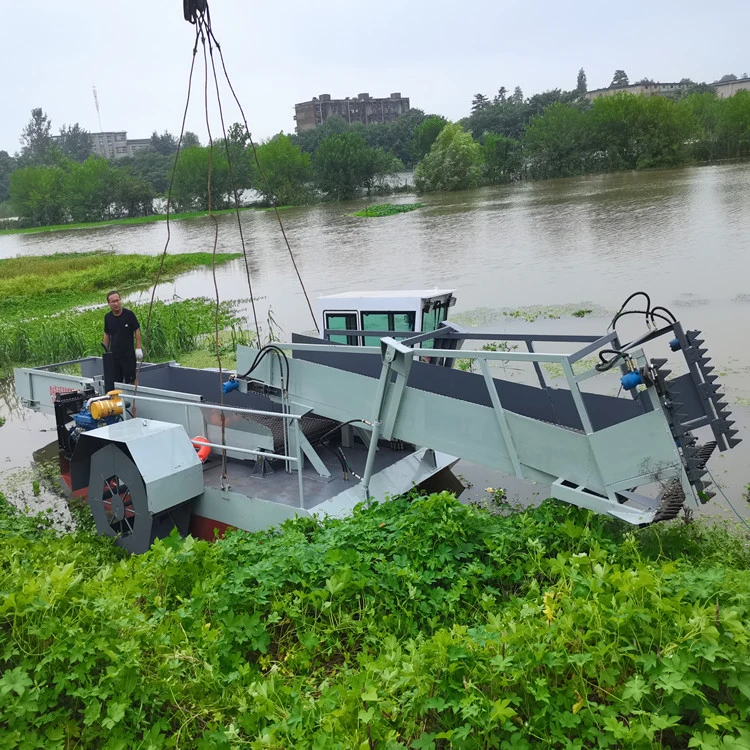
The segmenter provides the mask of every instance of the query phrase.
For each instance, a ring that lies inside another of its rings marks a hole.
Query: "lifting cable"
[[[213,166],[213,140],[210,127],[208,107],[208,59],[206,51],[206,40],[208,40],[208,48],[229,172],[238,228],[242,249],[258,346],[261,347],[261,335],[252,287],[249,263],[240,214],[239,197],[226,130],[213,50],[214,45],[218,51],[224,76],[242,117],[245,130],[257,166],[266,186],[289,255],[317,331],[319,330],[311,304],[279,213],[275,198],[272,194],[268,180],[258,158],[257,149],[250,132],[246,117],[227,72],[221,47],[212,30],[207,0],[183,0],[184,19],[196,26],[195,42],[193,46],[185,107],[168,189],[166,212],[167,236],[150,299],[144,337],[147,347],[156,289],[159,283],[171,238],[170,216],[172,204],[172,193],[177,165],[184,137],[186,121],[190,100],[195,62],[199,41],[203,46],[204,69],[204,104],[209,143],[209,160],[207,182],[207,198],[208,212],[214,222],[214,240],[212,252],[212,273],[216,300],[214,322],[214,337],[220,384],[220,393],[222,445],[226,446],[223,381],[219,337],[220,298],[216,276],[216,253],[218,242],[218,223],[212,210],[211,182]],[[227,456],[225,447],[222,451],[222,489],[226,488],[226,474]],[[143,363],[139,361],[135,378],[134,396],[137,392],[139,375]],[[273,347],[280,360],[278,347]],[[287,384],[288,388],[288,366],[287,362]]]

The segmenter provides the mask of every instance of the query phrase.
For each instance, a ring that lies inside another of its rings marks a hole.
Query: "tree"
[[[513,104],[522,104],[524,100],[523,92],[520,86],[517,86],[514,88],[514,92],[509,99],[509,102]]]
[[[228,128],[226,140],[221,139],[213,143],[214,153],[218,150],[222,152],[222,158],[227,165],[230,190],[236,190],[238,198],[252,184],[251,168],[255,160],[248,147],[251,139],[245,127],[239,123],[235,123]]]
[[[261,174],[257,164],[253,161],[251,168],[251,178],[253,187],[262,195],[265,203],[280,205],[299,205],[305,203],[309,197],[307,185],[311,177],[310,155],[302,151],[301,147],[292,143],[290,136],[281,133],[257,148],[257,158],[266,180]]]
[[[156,194],[165,195],[168,189],[174,157],[160,154],[148,148],[147,150],[138,151],[133,157],[122,158],[117,161],[118,166],[123,169],[131,169],[133,173],[149,183]]]
[[[716,91],[713,86],[704,82],[696,83],[688,79],[683,79],[680,83],[681,87],[680,92],[681,97],[685,98],[693,94],[708,94],[716,96]]]
[[[64,181],[64,199],[68,214],[73,222],[95,222],[110,217],[110,206],[113,202],[118,171],[104,157],[90,156],[84,163],[70,162]]]
[[[185,131],[183,134],[181,148],[189,148],[193,146],[201,146],[200,141],[198,136],[194,132],[190,131]]]
[[[349,124],[344,118],[337,116],[332,116],[320,125],[312,129],[304,131],[293,136],[293,142],[299,145],[303,151],[313,154],[324,141],[333,135],[341,134],[347,132],[363,131],[366,128],[360,122]]]
[[[609,171],[660,166],[672,166],[686,162],[687,156],[687,143],[697,135],[694,121],[684,117],[684,111],[673,100],[662,97],[648,97],[634,96],[625,92],[596,99],[587,115],[587,123],[590,129],[587,138],[592,152],[599,155],[599,167]]]
[[[521,99],[518,103],[513,95],[502,102],[496,102],[486,108],[473,113],[460,122],[464,129],[471,132],[476,139],[480,139],[484,134],[490,132],[504,135],[509,138],[519,139],[531,115],[531,107],[523,101],[521,92]]]
[[[447,120],[441,116],[435,115],[429,115],[414,131],[410,150],[415,162],[420,162],[430,150],[442,129],[448,124]]]
[[[483,175],[486,182],[490,184],[497,184],[506,183],[518,179],[521,175],[523,160],[521,145],[518,141],[493,133],[487,133],[483,139],[484,158],[483,163]]]
[[[10,200],[12,209],[26,224],[36,226],[47,226],[63,223],[67,218],[63,191],[65,175],[64,170],[58,166],[32,166],[14,170],[10,178]]]
[[[498,103],[506,103],[507,90],[505,86],[501,86],[498,91],[497,95],[493,98],[493,103],[497,104]]]
[[[415,184],[419,191],[449,191],[466,189],[474,187],[478,184],[481,173],[482,152],[480,144],[473,140],[470,133],[465,132],[459,123],[446,125],[441,131],[430,152],[417,166],[415,172]]]
[[[315,182],[318,188],[328,196],[338,200],[353,198],[376,177],[377,157],[373,149],[368,147],[363,137],[357,133],[345,132],[325,138],[312,157],[312,164]]]
[[[16,166],[16,160],[5,151],[0,151],[0,203],[7,201],[10,196],[9,189],[10,177]]]
[[[651,78],[645,77],[635,82],[633,85],[655,85],[656,81]]]
[[[176,165],[172,190],[172,202],[178,211],[204,211],[209,209],[209,170],[210,172],[210,206],[213,211],[230,207],[232,190],[225,149],[215,147],[212,154],[210,148],[193,146],[182,151]]]
[[[586,159],[588,152],[584,116],[579,109],[568,104],[557,102],[546,109],[543,114],[532,118],[523,135],[523,142],[528,161],[528,167],[532,176],[538,178],[546,178],[576,175],[586,171]]]
[[[529,111],[529,118],[540,114],[548,107],[556,103],[573,99],[570,94],[562,92],[560,89],[556,89],[533,95],[528,99],[527,103]]]
[[[723,75],[719,80],[719,82],[728,82],[735,81],[737,80],[737,76],[735,74],[731,73],[729,74]]]
[[[151,147],[158,153],[164,155],[170,155],[176,152],[177,148],[177,141],[172,134],[165,130],[163,134],[159,135],[156,131],[153,132],[150,140],[151,142]]]
[[[478,110],[483,109],[490,105],[489,99],[483,94],[477,92],[472,100],[471,111],[475,112]]]
[[[76,123],[72,126],[62,126],[58,143],[64,155],[69,158],[77,162],[83,162],[87,160],[92,152],[92,139],[90,133]]]
[[[730,97],[719,100],[718,116],[716,126],[716,136],[718,144],[721,149],[721,155],[728,158],[742,158],[750,155],[750,91],[740,90]]]
[[[52,143],[51,132],[51,121],[41,108],[34,108],[31,112],[31,119],[22,132],[20,140],[22,145],[21,158],[24,165],[40,165],[45,163],[48,151]]]
[[[614,74],[609,88],[626,87],[629,85],[629,80],[627,75],[624,70],[617,69]]]
[[[395,121],[373,124],[360,129],[359,124],[350,126],[354,132],[359,132],[365,139],[368,146],[372,148],[381,148],[391,153],[403,163],[413,166],[418,160],[414,157],[412,149],[414,136],[417,128],[428,118],[422,110],[412,109],[398,117]]]
[[[154,211],[153,205],[155,194],[153,187],[144,178],[128,169],[117,169],[112,208],[114,214],[120,216],[135,217],[152,215]]]
[[[583,96],[587,91],[587,78],[585,72],[583,68],[578,71],[577,82],[575,93],[579,96]]]

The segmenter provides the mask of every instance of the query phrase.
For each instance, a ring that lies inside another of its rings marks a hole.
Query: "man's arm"
[[[107,351],[109,351],[110,343],[110,337],[109,333],[104,332],[103,342],[105,347]]]
[[[139,327],[135,332],[135,336],[136,348],[141,349],[142,349],[142,344],[141,331]]]

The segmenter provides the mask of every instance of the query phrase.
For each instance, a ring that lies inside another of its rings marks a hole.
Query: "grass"
[[[103,304],[108,291],[116,287],[122,294],[152,285],[161,260],[159,256],[133,255],[116,255],[108,252],[98,251],[89,253],[70,253],[36,257],[23,257],[0,260],[0,320],[5,321],[30,318],[97,303]],[[200,267],[210,267],[212,262],[211,253],[168,254],[164,261],[162,280],[167,280],[181,273]],[[239,254],[220,254],[216,256],[218,264],[239,258]]]
[[[405,213],[421,208],[423,204],[419,203],[407,204],[392,204],[381,204],[369,206],[362,210],[354,213],[353,216],[360,217],[382,217]]]
[[[167,220],[166,214],[154,214],[149,216],[106,220],[97,222],[74,223],[25,228],[0,230],[0,236],[8,234],[32,234],[45,232],[100,228],[117,225],[129,225],[148,224]],[[210,215],[207,210],[196,212],[171,213],[169,217],[170,221],[198,218]],[[216,215],[235,213],[235,207],[229,209],[215,210],[210,213]],[[251,207],[241,207],[239,211],[251,210]]]
[[[720,526],[674,523],[635,532],[607,518],[551,501],[521,513],[493,515],[462,505],[446,493],[360,506],[349,520],[301,518],[264,533],[233,533],[214,543],[172,537],[158,542],[143,556],[127,557],[108,539],[83,531],[57,536],[43,518],[22,518],[0,496],[0,634],[0,694],[3,698],[0,745],[22,749],[38,747],[264,748],[389,749],[590,748],[747,748],[750,743],[750,551],[747,540]]]

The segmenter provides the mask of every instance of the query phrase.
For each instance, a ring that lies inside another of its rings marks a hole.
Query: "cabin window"
[[[361,312],[362,330],[368,331],[389,332],[414,332],[416,316],[414,311],[398,312],[385,311],[379,312],[365,312]],[[378,346],[381,336],[366,336],[364,339],[364,346]]]
[[[356,313],[352,312],[343,313],[341,312],[333,312],[329,313],[325,313],[325,325],[326,329],[341,330],[357,330],[357,318]],[[328,338],[331,342],[352,345],[359,345],[359,336],[345,335],[329,334]]]
[[[422,332],[427,332],[435,330],[439,327],[441,323],[447,319],[449,307],[449,301],[439,302],[426,305],[423,311],[422,318]],[[432,348],[435,341],[431,339],[426,341],[422,342],[421,346],[425,348]]]

